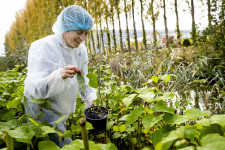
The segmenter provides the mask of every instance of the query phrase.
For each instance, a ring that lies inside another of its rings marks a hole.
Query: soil
[[[91,119],[101,119],[105,117],[108,113],[108,110],[103,107],[91,107],[87,109],[85,113],[86,117],[90,118]]]

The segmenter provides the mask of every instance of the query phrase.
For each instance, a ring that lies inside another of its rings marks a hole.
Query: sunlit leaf
[[[128,106],[131,104],[133,99],[137,94],[130,94],[128,97],[124,98],[123,99],[123,103],[124,103],[126,107],[130,107]]]
[[[28,100],[30,101],[37,104],[43,104],[48,100],[44,99],[30,99],[32,100]]]
[[[144,108],[143,107],[139,107],[135,109],[130,113],[132,114],[129,114],[128,118],[127,116],[127,122],[128,124],[132,124],[138,119],[139,115],[143,113],[144,112]]]
[[[225,146],[225,137],[221,136],[218,134],[210,134],[202,138],[200,142],[201,142],[201,146],[199,146],[198,145],[197,150],[224,150]]]
[[[142,123],[144,127],[145,128],[149,130],[150,129],[152,120],[156,117],[155,116],[151,114],[148,114],[143,118]]]
[[[78,73],[77,74],[77,79],[80,89],[81,87],[82,92],[86,93],[85,87],[85,83],[84,76]]]
[[[98,80],[95,74],[91,73],[89,73],[88,72],[87,77],[89,80],[89,86],[93,88],[97,88],[98,86]]]
[[[174,114],[175,109],[171,107],[168,107],[166,102],[164,101],[159,101],[157,104],[156,103],[152,109],[156,112],[167,112],[173,114]]]
[[[152,76],[152,81],[156,83],[158,82],[159,78],[156,76]]]
[[[60,146],[59,148],[53,141],[42,141],[38,143],[38,149],[41,150],[60,150]]]
[[[70,115],[66,115],[62,117],[57,120],[56,123],[57,124],[61,121],[68,117]]]
[[[8,134],[12,137],[16,139],[17,141],[22,142],[28,143],[31,144],[31,138],[34,136],[35,132],[30,129],[29,128],[25,126],[20,126],[22,127],[19,127],[14,130],[8,130]]]
[[[154,102],[155,93],[154,92],[144,91],[146,92],[142,92],[137,96],[139,97],[146,101],[147,102]]]

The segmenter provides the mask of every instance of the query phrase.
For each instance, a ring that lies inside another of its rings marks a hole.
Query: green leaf
[[[42,124],[38,122],[31,118],[27,118],[35,125],[38,126],[38,127],[42,125]]]
[[[169,132],[168,136],[164,137],[160,142],[158,142],[155,148],[157,150],[162,150],[166,149],[164,147],[165,144],[171,143],[180,138],[183,138],[184,136],[184,128],[182,125],[181,127],[176,129],[177,130],[171,130],[173,131]]]
[[[12,107],[13,108],[17,108],[21,101],[22,100],[18,97],[15,98],[7,103],[6,108],[7,106],[7,110],[8,109]]]
[[[151,114],[148,114],[143,118],[142,123],[144,127],[145,128],[149,130],[150,129],[152,120],[156,117],[155,116]]]
[[[200,109],[192,108],[190,109],[188,109],[185,114],[185,117],[191,120],[196,120],[200,117],[204,116],[208,117],[210,115],[210,111],[201,111]]]
[[[166,84],[170,79],[170,75],[162,75],[164,76],[159,75],[159,79],[163,80]]]
[[[118,132],[119,131],[119,127],[116,125],[114,126],[113,127],[113,131]]]
[[[17,92],[17,94],[20,98],[21,97],[25,94],[23,94],[24,92],[24,86],[23,86],[19,87],[19,88]]]
[[[8,134],[12,137],[16,139],[17,141],[31,144],[31,139],[34,135],[36,133],[27,127],[25,126],[21,126],[19,127],[14,130],[8,130]]]
[[[85,87],[85,83],[84,76],[78,73],[77,74],[77,80],[80,87],[82,91],[82,92],[86,93]]]
[[[16,114],[16,110],[12,109],[10,109],[0,115],[0,118],[3,120],[8,121],[14,119]]]
[[[138,96],[139,97],[146,101],[147,102],[154,102],[155,93],[154,92],[145,91],[141,92]]]
[[[130,94],[128,97],[124,98],[123,99],[123,103],[124,103],[126,107],[130,107],[128,106],[131,104],[133,99],[137,94]]]
[[[211,116],[210,120],[211,124],[216,123],[222,126],[225,126],[225,115],[224,114],[222,115],[215,115]]]
[[[126,127],[125,125],[121,125],[119,128],[119,129],[121,133],[125,131]]]
[[[164,136],[163,132],[160,130],[155,130],[157,131],[153,132],[152,139],[153,146],[156,147],[157,143],[159,143],[162,139]]]
[[[41,127],[42,133],[42,135],[46,135],[50,133],[56,133],[56,132],[54,128],[55,127],[43,126]]]
[[[62,117],[57,120],[56,123],[57,124],[61,121],[65,119],[65,118],[69,116],[70,115],[66,115]]]
[[[175,109],[171,107],[168,107],[166,102],[164,101],[159,101],[157,104],[156,103],[152,109],[156,112],[167,112],[173,114],[174,114]]]
[[[159,79],[157,76],[152,76],[152,78],[153,82],[157,83]]]
[[[221,127],[217,124],[210,124],[212,125],[203,128],[198,132],[200,132],[199,139],[202,139],[202,137],[207,136],[205,135],[217,133],[221,135],[223,135],[224,134],[222,130],[221,131]]]
[[[4,132],[1,136],[1,137],[5,142],[7,147],[6,150],[14,150],[14,148],[13,144],[14,146],[13,142],[14,144],[13,139],[7,132],[5,134]]]
[[[60,146],[59,148],[53,141],[42,141],[38,143],[38,149],[41,150],[60,150]]]
[[[217,134],[210,134],[206,136],[201,139],[201,141],[200,141],[202,146],[201,147],[199,146],[198,145],[197,150],[224,150],[225,146],[225,137],[221,136]]]
[[[171,99],[171,101],[174,97],[175,96],[174,93],[170,92],[167,92],[163,94],[163,99]]]
[[[92,146],[91,145],[90,150],[114,150],[118,150],[116,146],[112,143],[109,143],[105,144],[97,144],[94,146],[98,145],[101,147],[98,149],[96,147]]]
[[[108,120],[106,129],[108,130],[114,125],[115,121],[109,121]]]
[[[185,127],[184,133],[184,137],[190,139],[190,140],[194,140],[197,129],[197,127],[195,126],[190,126],[186,128]]]
[[[128,118],[127,116],[127,122],[128,124],[132,124],[138,119],[139,115],[140,115],[144,112],[144,108],[143,107],[139,107],[135,109],[130,113],[132,114],[129,114]]]
[[[48,100],[44,99],[30,99],[32,100],[28,100],[30,101],[37,104],[43,104]]]
[[[98,86],[98,80],[95,74],[91,73],[89,73],[88,72],[87,77],[89,80],[89,86],[93,88],[97,88]]]

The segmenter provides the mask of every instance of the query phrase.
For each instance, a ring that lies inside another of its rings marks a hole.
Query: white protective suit
[[[24,93],[27,99],[25,106],[25,111],[30,114],[31,117],[34,117],[39,111],[36,104],[28,101],[33,98],[38,99],[46,99],[51,101],[51,110],[46,110],[46,112],[50,113],[56,113],[57,117],[49,116],[44,117],[46,121],[54,126],[56,120],[63,116],[67,115],[74,112],[75,110],[77,94],[78,90],[82,99],[85,103],[86,107],[91,107],[92,101],[97,98],[95,89],[89,87],[88,83],[89,81],[87,77],[85,77],[85,84],[86,94],[83,93],[79,87],[77,80],[76,75],[72,78],[62,79],[60,72],[68,64],[77,66],[82,70],[83,75],[87,75],[88,71],[88,59],[87,50],[85,46],[81,43],[78,48],[71,48],[67,46],[62,36],[62,33],[51,35],[44,38],[36,41],[32,43],[29,51],[28,64],[28,71],[27,76],[25,80],[25,84]],[[54,117],[50,119],[49,117]]]

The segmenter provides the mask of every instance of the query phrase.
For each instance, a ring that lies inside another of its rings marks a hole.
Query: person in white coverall
[[[94,104],[91,102],[97,98],[95,89],[89,87],[89,80],[84,75],[85,81],[85,92],[80,89],[76,76],[78,74],[87,75],[88,71],[88,59],[87,50],[83,43],[93,26],[93,19],[87,11],[81,7],[76,5],[71,5],[63,10],[59,15],[53,27],[54,34],[38,40],[32,43],[29,50],[28,61],[28,70],[25,82],[24,95],[27,97],[24,103],[25,109],[25,113],[39,122],[44,122],[53,125],[54,127],[58,119],[75,111],[77,95],[78,91],[87,108]],[[55,142],[58,146],[63,147],[64,143],[68,144],[72,142],[72,138],[67,138],[63,141],[57,133],[51,134],[50,139]],[[44,117],[44,121],[42,119],[40,112],[41,105],[28,101],[32,99],[46,99],[50,104],[50,109],[42,107],[42,113]],[[68,117],[57,124],[57,129],[62,133],[66,132],[65,122]]]

